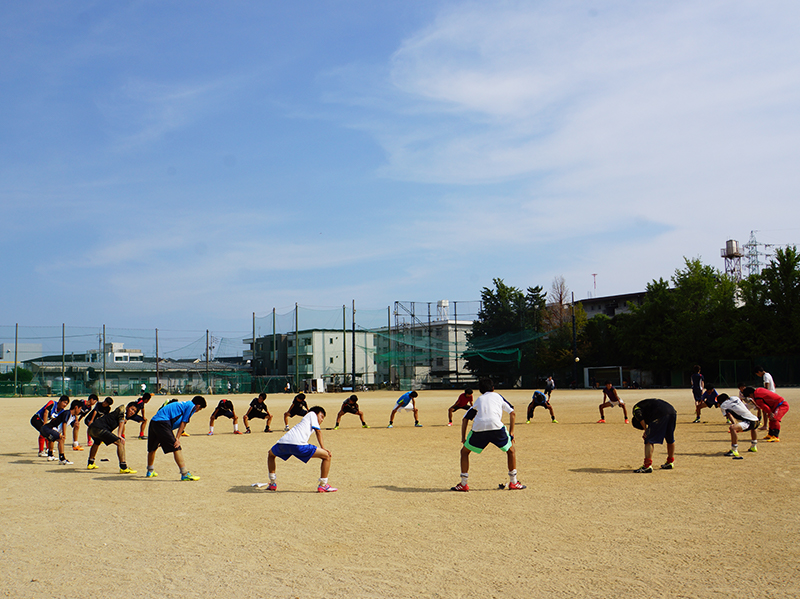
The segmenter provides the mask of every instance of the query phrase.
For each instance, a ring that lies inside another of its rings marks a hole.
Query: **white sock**
[[[510,471],[509,472],[510,483],[516,483],[517,481],[517,469]]]
[[[238,423],[234,424],[234,430],[235,432],[239,430]]]
[[[328,482],[328,478],[319,478],[319,486],[323,486],[327,484]]]
[[[737,451],[738,449],[738,444],[732,444],[731,447],[732,451]]]
[[[461,473],[461,485],[462,485],[466,486],[468,482],[468,473]]]
[[[269,479],[271,482],[275,482],[276,480],[276,473],[269,473]]]
[[[209,427],[209,432],[212,433],[214,432],[214,427],[212,426]]]
[[[752,446],[758,445],[757,444],[758,441],[756,439],[752,439],[750,442]]]

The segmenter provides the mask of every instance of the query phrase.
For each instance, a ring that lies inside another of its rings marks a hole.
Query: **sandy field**
[[[340,430],[323,430],[324,444],[334,453],[330,481],[340,492],[316,494],[319,462],[278,461],[278,493],[250,486],[267,480],[266,452],[282,433],[263,434],[263,421],[254,421],[253,435],[233,435],[230,420],[218,419],[214,437],[206,436],[211,409],[220,397],[210,397],[209,407],[194,416],[183,444],[187,465],[201,480],[181,483],[172,456],[157,455],[157,479],[146,479],[146,446],[128,429],[128,462],[139,474],[119,475],[114,449],[101,448],[98,470],[86,471],[87,453],[66,450],[75,466],[62,466],[36,456],[36,434],[28,419],[44,402],[43,398],[0,399],[1,548],[0,596],[19,598],[111,599],[120,597],[354,598],[530,598],[786,598],[800,595],[800,389],[780,390],[793,407],[784,419],[781,443],[759,443],[759,452],[736,462],[721,455],[730,447],[728,434],[719,410],[704,410],[702,423],[693,425],[693,401],[689,390],[620,391],[629,408],[646,396],[667,399],[678,409],[676,470],[634,475],[643,457],[641,433],[624,423],[620,408],[607,410],[607,424],[596,424],[601,391],[554,391],[552,402],[559,424],[539,407],[531,424],[524,423],[530,391],[503,392],[520,414],[516,437],[520,481],[529,487],[522,491],[499,490],[497,485],[508,480],[504,454],[492,446],[471,461],[470,493],[450,492],[459,479],[460,426],[446,427],[446,410],[458,393],[422,390],[418,399],[422,428],[414,428],[411,413],[399,413],[391,430],[385,428],[397,393],[377,392],[359,394],[370,430],[362,429],[356,416],[345,415]],[[329,412],[323,428],[332,427],[344,394],[309,396]],[[267,399],[277,429],[292,397],[274,394]],[[253,396],[231,396],[241,418]],[[665,447],[656,447],[655,465],[664,462]]]

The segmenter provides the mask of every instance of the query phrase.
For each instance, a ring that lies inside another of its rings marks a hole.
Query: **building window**
[[[334,339],[333,338],[329,338],[329,344],[333,344],[334,343]]]
[[[334,363],[334,358],[332,357],[329,358],[329,363],[332,364]]]

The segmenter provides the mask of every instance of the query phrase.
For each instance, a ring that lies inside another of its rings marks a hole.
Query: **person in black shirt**
[[[216,418],[223,416],[233,420],[234,434],[243,434],[239,431],[238,424],[238,417],[235,413],[233,403],[227,399],[223,399],[219,401],[217,406],[212,413],[210,418],[208,435],[211,436],[214,434],[214,423]]]
[[[57,441],[58,445],[59,461],[59,465],[70,465],[74,463],[66,459],[64,452],[65,429],[67,425],[71,424],[80,412],[82,405],[81,400],[73,400],[68,410],[63,410],[42,425],[40,433],[45,439],[51,443]],[[52,448],[48,453],[48,460],[53,461]]]
[[[247,412],[244,417],[244,424],[246,428],[245,434],[251,433],[249,424],[249,420],[254,418],[266,420],[266,426],[264,432],[271,433],[270,425],[273,417],[269,412],[265,401],[267,396],[262,391],[258,397],[253,399],[251,402]]]
[[[88,431],[94,441],[89,454],[87,469],[91,470],[99,468],[94,462],[101,443],[107,445],[116,444],[121,474],[134,474],[138,471],[129,468],[126,461],[124,431],[129,416],[134,414],[135,407],[130,404],[126,407],[119,406],[112,412],[95,417]]]
[[[149,402],[151,398],[151,394],[149,392],[145,392],[140,398],[133,402],[130,402],[127,406],[128,408],[133,407],[136,409],[128,416],[126,416],[127,420],[132,420],[140,423],[140,429],[138,437],[140,439],[146,439],[144,433],[147,422],[145,415],[145,404]]]
[[[644,431],[642,436],[644,440],[644,465],[633,472],[640,473],[652,473],[652,456],[655,444],[662,444],[666,439],[668,456],[666,462],[661,465],[661,469],[674,469],[675,442],[674,435],[677,413],[672,405],[661,399],[652,398],[640,401],[634,406],[631,421],[634,428]]]
[[[288,411],[284,413],[285,431],[289,431],[289,417],[295,416],[304,417],[308,412],[308,406],[305,399],[306,397],[304,393],[299,393],[294,397],[291,405]]]

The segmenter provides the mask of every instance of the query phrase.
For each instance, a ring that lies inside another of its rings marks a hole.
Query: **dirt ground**
[[[449,492],[459,479],[460,426],[446,427],[446,410],[459,393],[422,390],[417,403],[423,428],[414,428],[411,413],[399,413],[391,430],[385,428],[397,393],[375,392],[358,394],[370,428],[362,430],[356,416],[345,415],[340,430],[323,430],[324,444],[334,453],[330,481],[340,492],[316,494],[319,462],[279,461],[277,494],[250,486],[267,480],[266,452],[282,433],[263,434],[263,421],[254,421],[253,435],[233,435],[230,420],[218,419],[215,436],[206,436],[210,412],[220,397],[209,397],[209,407],[194,416],[183,444],[187,465],[201,480],[181,483],[172,457],[157,454],[157,479],[145,479],[146,446],[128,430],[128,462],[139,474],[119,475],[115,451],[102,447],[98,470],[86,471],[87,452],[66,451],[75,466],[62,466],[36,456],[36,434],[28,419],[44,402],[42,398],[0,399],[1,560],[0,596],[19,598],[215,597],[224,598],[379,598],[412,597],[781,598],[800,597],[800,389],[778,389],[793,406],[785,418],[781,443],[759,443],[759,452],[736,462],[721,455],[730,447],[728,434],[719,410],[704,410],[702,423],[693,425],[693,401],[689,390],[620,391],[630,409],[637,400],[657,396],[671,402],[678,410],[676,470],[634,475],[643,457],[641,433],[624,423],[620,408],[608,410],[605,424],[596,424],[601,391],[554,391],[552,402],[559,424],[538,407],[533,424],[524,424],[529,391],[503,392],[519,413],[516,438],[520,481],[529,487],[523,491],[498,490],[498,484],[508,480],[504,454],[492,446],[471,461],[470,493]],[[322,427],[331,428],[344,395],[311,395],[309,405],[321,404],[329,414]],[[267,401],[278,431],[291,396],[274,394]],[[252,396],[231,396],[241,418]],[[665,447],[656,447],[655,464],[663,463]]]

